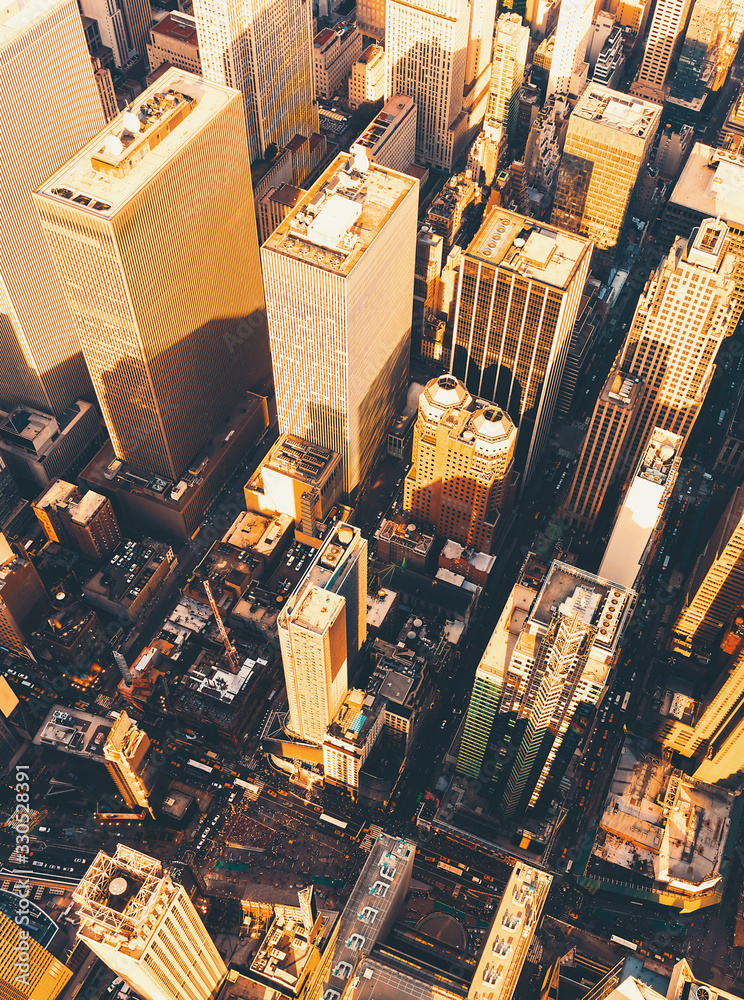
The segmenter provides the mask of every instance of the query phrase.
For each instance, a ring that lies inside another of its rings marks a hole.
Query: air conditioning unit
[[[717,1000],[718,996],[717,992],[707,985],[693,983],[690,987],[690,1000]]]

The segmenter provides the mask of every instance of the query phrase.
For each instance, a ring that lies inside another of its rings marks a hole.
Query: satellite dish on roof
[[[106,137],[104,144],[106,152],[111,155],[117,155],[124,151],[124,147],[122,141],[118,136],[112,134]]]
[[[139,135],[141,123],[139,119],[134,113],[123,113],[123,123],[126,129],[135,135]]]

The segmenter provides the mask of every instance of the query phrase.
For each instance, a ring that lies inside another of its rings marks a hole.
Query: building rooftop
[[[85,590],[102,595],[110,600],[128,604],[133,602],[145,584],[164,560],[172,561],[173,555],[171,547],[166,544],[149,539],[135,541],[126,539],[122,542],[108,561],[85,585]]]
[[[358,745],[363,746],[374,730],[374,724],[380,709],[380,703],[376,700],[374,695],[359,689],[351,689],[347,693],[342,704],[327,731],[328,736]]]
[[[617,406],[630,409],[634,406],[642,386],[641,380],[616,369],[612,369],[600,393],[600,399],[604,402],[610,402]]]
[[[364,50],[357,61],[365,64],[372,65],[384,57],[384,49],[381,45],[372,43],[368,46]]]
[[[261,468],[269,468],[311,485],[321,484],[325,472],[331,465],[339,461],[338,453],[310,442],[293,434],[286,433],[280,436],[261,463]]]
[[[120,114],[38,188],[37,194],[53,200],[73,204],[84,213],[110,220],[145,185],[221,110],[238,97],[236,92],[181,70],[172,68],[137,98],[131,110]]]
[[[381,110],[360,136],[356,139],[356,143],[370,150],[373,154],[378,152],[385,144],[393,131],[403,119],[414,111],[415,105],[411,97],[403,95],[394,95],[387,102]]]
[[[708,217],[715,218],[719,216],[729,224],[733,223],[740,227],[744,224],[744,156],[718,149],[699,143],[695,143],[670,198],[669,202]]]
[[[661,760],[645,752],[641,743],[632,737],[627,737],[616,768],[600,821],[604,837],[598,837],[593,850],[594,856],[633,872],[652,874],[656,882],[682,892],[699,892],[712,887],[722,879],[721,869],[734,799],[732,792],[697,782],[674,769],[669,761]]]
[[[113,724],[112,720],[88,714],[77,709],[55,705],[50,711],[33,739],[35,745],[51,747],[79,756],[104,762],[103,748]]]
[[[615,652],[621,633],[634,605],[635,592],[620,585],[566,563],[555,560],[551,565],[529,615],[529,621],[547,628],[556,612],[566,615],[578,614],[584,623],[596,629],[592,647],[592,657],[607,659]]]
[[[319,550],[307,573],[307,579],[319,587],[330,589],[335,588],[341,581],[345,567],[350,567],[351,557],[355,552],[359,552],[366,543],[360,529],[345,522],[338,522]]]
[[[498,267],[561,289],[568,286],[584,254],[590,251],[591,241],[583,237],[568,233],[556,227],[496,207],[488,215],[466,252],[468,257],[473,257]]]
[[[9,42],[36,20],[44,16],[58,4],[60,0],[11,0],[10,5],[3,5],[4,9],[0,13],[0,46]]]
[[[644,139],[656,128],[662,109],[660,105],[627,95],[603,86],[590,83],[579,99],[570,118],[584,119],[605,127]]]
[[[418,183],[416,179],[369,162],[363,149],[352,147],[352,154],[340,154],[264,244],[264,249],[278,252],[321,268],[345,275],[349,274],[403,199]]]
[[[385,588],[381,588],[373,595],[367,594],[367,626],[373,628],[379,628],[383,623],[387,615],[398,599],[397,592]]]
[[[298,602],[291,612],[291,619],[293,623],[307,630],[322,634],[345,608],[345,602],[343,598],[308,582],[302,593]]]
[[[86,525],[108,502],[106,497],[92,490],[88,490],[76,504],[72,519],[76,523],[82,525]]]
[[[162,35],[198,48],[196,21],[194,17],[177,11],[171,11],[155,25],[151,29],[152,35]]]
[[[295,186],[290,184],[282,184],[281,186],[270,191],[266,196],[269,200],[290,208],[294,208],[298,204],[304,193],[304,189]]]

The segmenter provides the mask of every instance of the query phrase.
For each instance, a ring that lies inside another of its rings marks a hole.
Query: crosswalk
[[[367,833],[360,844],[361,849],[368,853],[369,853],[380,835],[383,832],[382,827],[376,824],[371,824]]]

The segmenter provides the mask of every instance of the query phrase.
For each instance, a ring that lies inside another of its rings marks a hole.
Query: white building
[[[83,14],[97,21],[101,38],[103,45],[111,49],[116,66],[120,67],[129,61],[129,46],[123,12],[114,0],[80,0]]]
[[[585,58],[587,46],[592,27],[592,20],[595,6],[593,0],[562,0],[555,35],[555,42],[550,71],[547,93],[548,98],[554,94],[563,95],[579,96],[582,84],[586,79],[587,69]]]
[[[418,200],[418,180],[369,162],[363,150],[354,148],[355,153],[339,155],[261,248],[270,342],[280,432],[296,435],[342,454],[346,492],[351,492],[361,483],[387,439],[388,427],[401,407],[406,392],[410,337]]]
[[[385,91],[385,79],[386,69],[385,50],[379,45],[374,44],[365,48],[358,60],[352,67],[349,79],[349,105],[353,110],[366,103],[375,103],[383,98]]]
[[[521,17],[517,14],[505,13],[499,17],[496,26],[489,92],[485,121],[487,125],[503,127],[509,138],[513,138],[519,110],[519,99],[524,76],[529,40],[529,29],[522,24]]]

